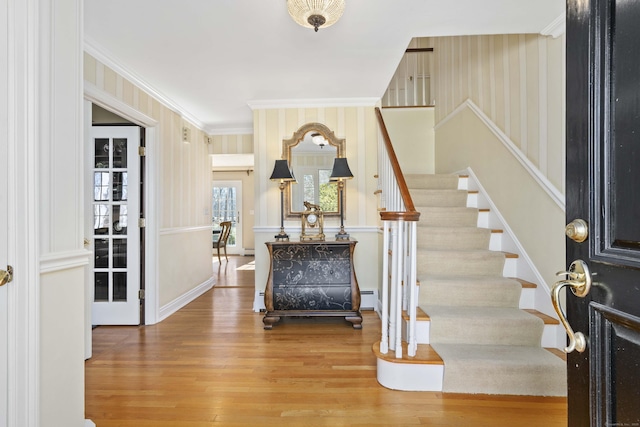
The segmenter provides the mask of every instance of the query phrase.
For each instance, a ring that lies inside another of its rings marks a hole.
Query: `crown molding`
[[[84,51],[92,56],[103,64],[107,66],[156,99],[191,123],[206,132],[210,131],[204,123],[199,119],[177,103],[157,89],[136,73],[127,67],[110,52],[88,36],[84,35]]]
[[[566,30],[566,13],[563,13],[559,16],[546,27],[541,30],[540,34],[546,36],[550,36],[554,38],[557,38],[564,34]]]
[[[271,100],[252,100],[247,102],[248,106],[253,110],[266,109],[293,108],[316,108],[339,107],[374,107],[380,102],[380,98],[367,97],[361,98],[332,98],[310,99],[293,99]]]

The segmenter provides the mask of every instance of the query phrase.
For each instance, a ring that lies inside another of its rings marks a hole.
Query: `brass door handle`
[[[566,276],[566,279],[556,282],[552,289],[551,295],[553,306],[566,330],[569,340],[569,344],[564,350],[565,353],[570,353],[575,350],[581,353],[585,351],[587,343],[584,334],[580,332],[574,332],[569,324],[565,313],[560,304],[559,298],[561,289],[565,286],[569,286],[573,294],[579,297],[584,297],[589,293],[592,281],[588,266],[583,260],[576,260],[570,266],[569,271],[556,273],[559,276]]]
[[[8,266],[6,271],[4,270],[0,270],[0,286],[2,286],[12,281],[13,279],[13,270],[12,266]]]

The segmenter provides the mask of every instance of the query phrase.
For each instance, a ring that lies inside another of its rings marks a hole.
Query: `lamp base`
[[[274,236],[276,241],[288,242],[289,240],[289,235],[283,232],[280,232],[280,233]]]
[[[342,230],[336,234],[335,237],[337,241],[342,240],[349,240],[350,235],[343,230]]]

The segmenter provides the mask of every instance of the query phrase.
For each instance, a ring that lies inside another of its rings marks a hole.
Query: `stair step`
[[[525,311],[541,319],[545,325],[559,325],[560,321],[550,316],[538,311],[534,309],[525,309],[522,311]]]
[[[488,249],[491,236],[491,231],[487,229],[483,229],[475,227],[439,227],[419,226],[417,229],[417,245],[418,249],[438,250],[463,249]]]
[[[534,288],[534,290],[538,286],[534,283],[527,281],[526,280],[514,277],[511,278],[521,283],[523,289]]]
[[[430,343],[484,345],[540,346],[544,325],[541,320],[517,308],[493,307],[475,307],[433,306],[427,305],[421,307],[431,317],[430,328]]]
[[[419,291],[419,306],[436,305],[490,307],[505,307],[518,308],[522,290],[519,281],[499,276],[441,276],[429,275],[421,279],[422,286]]]
[[[428,275],[446,276],[450,275],[461,276],[502,276],[505,264],[505,258],[504,253],[486,250],[420,250],[417,254],[417,271],[419,280]]]
[[[420,212],[420,221],[418,222],[418,226],[441,226],[445,227],[458,226],[468,226],[473,227],[478,225],[478,210],[473,208],[461,207],[448,207],[426,206],[416,205],[416,210]]]
[[[566,365],[564,361],[541,347],[449,344],[432,344],[433,348],[444,361],[446,374],[443,384],[443,391],[450,393],[510,394],[553,396],[566,396]]]
[[[410,192],[415,206],[447,207],[465,207],[466,205],[468,196],[467,191],[454,189],[448,190],[420,189],[412,189]]]
[[[566,362],[567,358],[567,356],[565,352],[561,350],[554,348],[545,348],[545,350],[555,355],[561,359]]]
[[[449,174],[436,174],[432,175],[416,174],[406,174],[404,176],[407,186],[410,190],[417,189],[457,189],[459,180],[458,176]]]
[[[416,355],[413,357],[408,356],[407,343],[403,341],[402,344],[402,358],[396,358],[395,351],[390,349],[386,354],[380,353],[380,341],[373,344],[372,349],[377,358],[394,363],[419,364],[439,365],[443,365],[444,363],[436,351],[429,344],[419,344],[417,348]]]
[[[430,321],[430,317],[419,307],[416,307],[416,320],[419,321]],[[410,320],[409,319],[409,315],[407,311],[403,310],[402,318],[406,321]]]

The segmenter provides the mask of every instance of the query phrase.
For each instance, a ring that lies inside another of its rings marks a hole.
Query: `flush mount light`
[[[327,143],[326,139],[319,133],[315,133],[311,134],[311,139],[313,143],[317,145],[321,148],[323,148]]]
[[[345,5],[345,0],[287,0],[287,6],[290,16],[300,25],[307,28],[312,28],[317,32],[320,27],[328,27],[337,22],[343,13]]]

